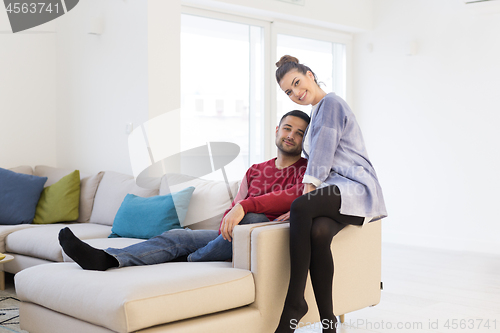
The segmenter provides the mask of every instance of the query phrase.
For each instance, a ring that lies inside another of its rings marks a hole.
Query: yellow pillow
[[[38,202],[33,223],[38,224],[45,224],[69,221],[74,221],[78,219],[79,215],[80,185],[80,174],[78,170],[75,171],[65,176],[55,183],[45,188],[42,193]]]

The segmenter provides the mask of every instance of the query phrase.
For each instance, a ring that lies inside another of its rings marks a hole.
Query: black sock
[[[96,249],[85,243],[75,236],[71,230],[67,227],[60,231],[59,236],[59,242],[65,253],[84,269],[89,270],[93,270],[104,271],[110,268],[119,266],[118,261],[114,257],[102,250]]]

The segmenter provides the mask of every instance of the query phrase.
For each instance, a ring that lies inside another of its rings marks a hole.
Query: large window
[[[263,31],[262,27],[185,14],[182,17],[181,51],[181,151],[211,141],[228,141],[236,144],[241,148],[239,157],[245,167],[257,162],[264,160],[263,108],[263,79],[264,75],[263,60]]]
[[[348,48],[352,36],[323,29],[316,29],[294,25],[291,29],[281,22],[266,22],[242,17],[189,8],[185,7],[181,22],[181,94],[182,100],[181,123],[181,150],[204,144],[208,141],[223,141],[235,143],[240,147],[239,163],[240,167],[239,176],[252,164],[261,162],[276,155],[274,136],[275,127],[283,114],[291,110],[298,109],[310,113],[311,106],[301,106],[294,103],[281,91],[274,78],[275,63],[285,53],[296,57],[303,63],[310,66],[317,76],[321,86],[327,92],[333,91],[345,99],[348,92],[347,80]]]

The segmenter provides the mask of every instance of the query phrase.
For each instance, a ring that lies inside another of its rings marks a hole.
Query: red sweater
[[[230,208],[224,213],[224,217],[236,203],[240,203],[246,213],[264,213],[271,221],[290,210],[291,203],[298,197],[302,195],[303,189],[302,181],[307,165],[307,159],[301,158],[292,165],[283,169],[276,168],[275,163],[276,157],[270,160],[259,164],[252,165],[247,171],[242,181],[239,191]]]

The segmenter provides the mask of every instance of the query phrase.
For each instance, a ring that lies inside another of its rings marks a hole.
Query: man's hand
[[[232,241],[232,233],[235,226],[240,223],[240,221],[244,218],[245,214],[243,207],[238,203],[227,213],[223,220],[221,224],[221,234],[225,240]]]
[[[276,217],[276,221],[284,221],[289,220],[290,216],[290,212],[288,212],[282,215],[277,218]]]

